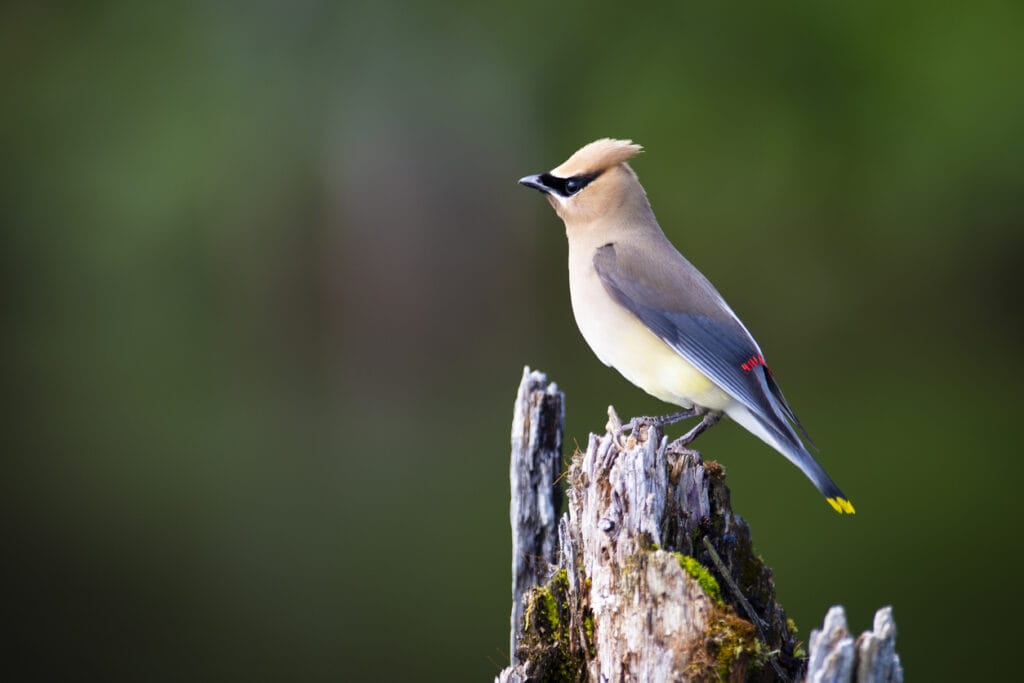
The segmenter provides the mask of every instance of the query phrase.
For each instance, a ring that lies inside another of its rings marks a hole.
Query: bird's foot
[[[705,413],[702,420],[688,432],[678,439],[674,441],[669,445],[669,449],[681,452],[686,452],[690,450],[686,447],[695,440],[698,436],[711,427],[718,423],[723,413],[713,411]]]
[[[608,408],[609,420],[605,429],[616,438],[616,443],[625,450],[627,444],[623,436],[623,432],[629,432],[630,436],[635,440],[641,428],[663,427],[701,414],[698,408],[693,408],[662,416],[640,416],[632,418],[629,422],[623,424],[612,406]]]
[[[623,428],[633,431],[637,430],[642,427],[662,427],[699,415],[698,410],[693,408],[662,416],[640,416],[632,418]]]

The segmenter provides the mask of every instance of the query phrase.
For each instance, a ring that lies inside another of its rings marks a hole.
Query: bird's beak
[[[524,186],[536,189],[546,194],[550,194],[551,190],[542,182],[540,173],[537,175],[532,175],[521,178],[518,183]]]

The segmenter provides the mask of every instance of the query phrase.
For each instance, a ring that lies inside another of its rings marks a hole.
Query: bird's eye
[[[571,197],[583,190],[586,187],[600,174],[593,173],[591,174],[580,174],[564,179],[551,176],[552,186],[559,195],[566,198]]]

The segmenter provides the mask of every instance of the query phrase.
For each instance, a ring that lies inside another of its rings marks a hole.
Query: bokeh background
[[[569,446],[603,427],[609,402],[624,416],[665,409],[594,359],[574,326],[568,298],[564,229],[540,196],[515,184],[519,176],[552,168],[582,144],[602,136],[631,137],[648,148],[634,163],[669,236],[717,285],[762,343],[791,402],[822,448],[822,461],[858,506],[855,518],[838,518],[796,469],[733,424],[701,438],[703,453],[726,464],[735,506],[751,523],[758,550],[775,569],[780,598],[806,636],[833,603],[843,603],[858,633],[882,604],[894,605],[904,666],[915,680],[997,679],[1020,641],[1021,313],[1024,242],[1024,5],[1012,2],[708,4],[385,2],[136,3],[110,0],[87,4],[17,3],[0,8],[0,114],[5,469],[0,500],[8,577],[6,666],[42,677],[154,680],[489,680],[507,661],[510,565],[507,468],[512,399],[524,364],[544,370],[567,391]]]

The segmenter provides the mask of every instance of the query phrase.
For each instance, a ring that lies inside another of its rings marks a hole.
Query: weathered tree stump
[[[692,451],[671,452],[660,429],[651,427],[623,437],[612,418],[605,436],[590,435],[586,451],[574,454],[568,469],[568,509],[557,523],[559,465],[564,419],[564,396],[543,374],[526,368],[517,399],[513,424],[511,465],[513,549],[512,665],[499,674],[497,681],[677,681],[682,680],[801,681],[807,664],[793,626],[776,600],[772,572],[753,551],[749,525],[732,511],[723,468]],[[809,681],[902,681],[890,610],[856,646],[846,631],[845,617],[833,607],[822,634],[812,634]]]
[[[554,383],[548,385],[545,376],[538,372],[531,373],[527,367],[517,395],[512,430],[512,454],[510,471],[511,493],[510,515],[513,532],[513,603],[511,619],[511,650],[514,659],[517,648],[525,593],[548,577],[557,549],[557,518],[562,493],[557,483],[561,465],[564,422],[564,395]]]

